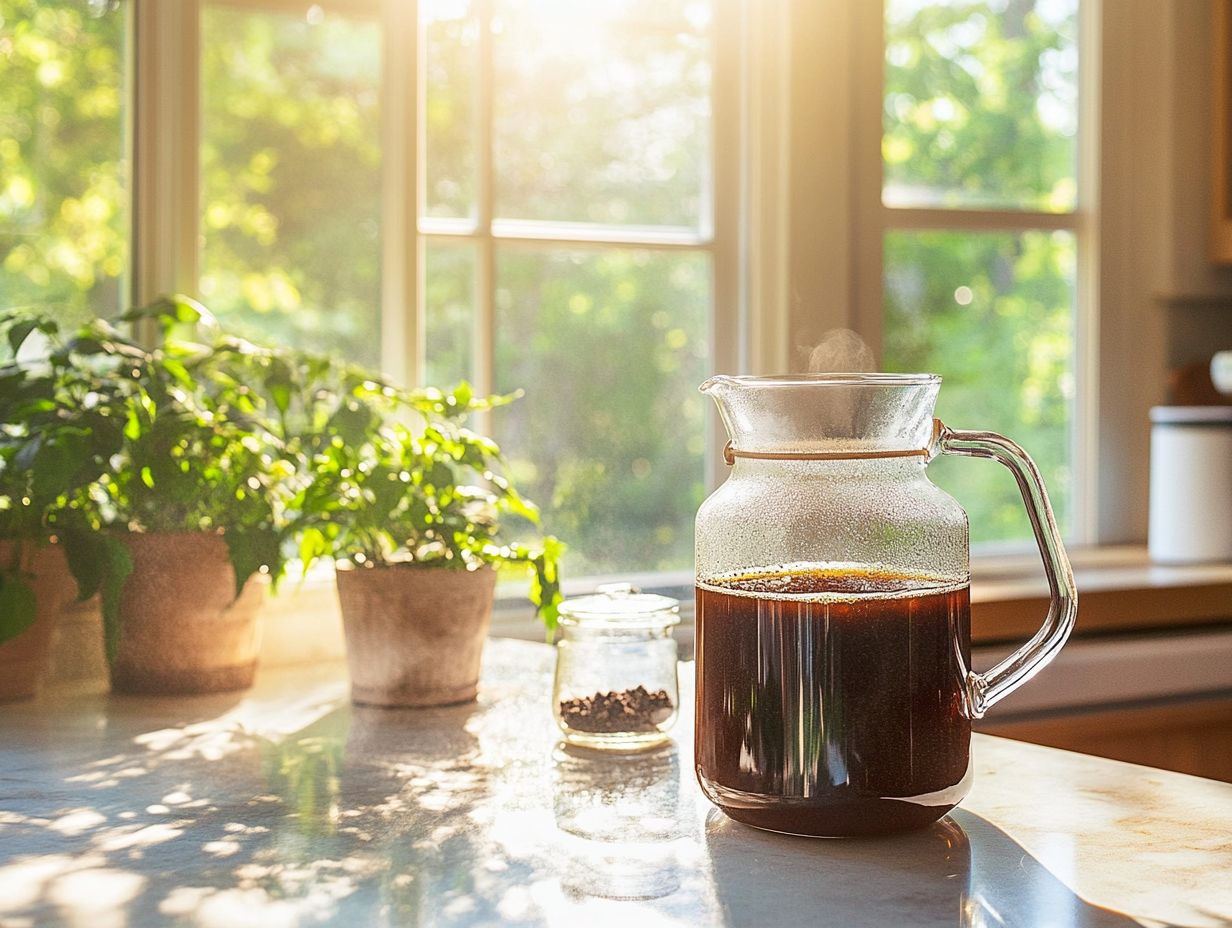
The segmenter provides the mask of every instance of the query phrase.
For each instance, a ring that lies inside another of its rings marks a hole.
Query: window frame
[[[491,210],[464,234],[420,216],[423,158],[417,114],[422,85],[417,0],[320,0],[326,13],[379,18],[382,28],[382,364],[391,375],[415,383],[424,366],[423,255],[427,238],[483,240],[475,350],[477,386],[490,388],[493,278],[491,257],[498,242],[573,244],[583,247],[697,248],[713,255],[711,361],[714,371],[778,372],[800,366],[800,347],[836,325],[856,328],[877,351],[881,342],[881,236],[892,227],[1009,230],[1066,227],[1078,237],[1076,320],[1075,511],[1071,545],[1120,540],[1100,537],[1111,492],[1107,481],[1098,482],[1101,396],[1099,285],[1100,46],[1101,0],[1080,0],[1078,203],[1071,214],[1005,210],[893,209],[881,205],[881,100],[884,58],[882,4],[848,0],[833,4],[804,4],[787,0],[717,0],[714,26],[713,233],[692,238],[639,234],[590,240],[528,226],[493,228]],[[130,143],[133,154],[132,299],[140,304],[169,291],[197,292],[200,229],[181,217],[200,216],[200,19],[206,0],[132,0]],[[707,487],[724,480],[721,425],[712,409],[707,416]],[[304,0],[207,0],[218,5],[303,15]]]

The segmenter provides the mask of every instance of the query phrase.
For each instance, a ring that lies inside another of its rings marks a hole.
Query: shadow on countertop
[[[850,928],[899,925],[914,928],[1019,928],[1137,928],[1141,924],[1128,916],[1086,903],[1004,832],[977,815],[959,809],[927,829],[889,838],[818,840],[763,832],[738,824],[714,809],[706,819],[705,838],[724,926],[773,925],[777,928],[841,925]]]

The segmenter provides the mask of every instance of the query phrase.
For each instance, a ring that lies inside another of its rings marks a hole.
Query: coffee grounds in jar
[[[674,706],[666,691],[662,689],[651,694],[641,685],[633,689],[603,693],[560,701],[560,716],[568,727],[576,731],[591,733],[649,732],[658,730],[658,726],[670,716]]]

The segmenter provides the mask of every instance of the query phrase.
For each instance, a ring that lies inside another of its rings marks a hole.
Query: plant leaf
[[[13,639],[28,629],[35,622],[37,605],[35,592],[24,575],[18,572],[5,572],[0,575],[0,644]]]
[[[118,651],[121,629],[120,601],[125,584],[132,571],[132,561],[126,545],[116,536],[110,533],[71,529],[61,532],[61,541],[70,570],[78,585],[78,601],[83,601],[100,592],[105,651],[109,662],[113,662]]]
[[[131,557],[127,548],[119,538],[110,534],[100,534],[99,552],[103,569],[101,597],[105,652],[109,663],[114,662],[119,650],[122,617],[120,613],[120,606],[123,589],[133,568]]]
[[[271,362],[266,384],[270,397],[279,413],[284,416],[290,407],[292,393],[291,389],[292,385],[290,366],[281,358],[274,358]]]
[[[17,354],[28,337],[39,325],[39,321],[35,319],[25,319],[12,325],[9,329],[7,335],[8,341],[13,354]]]
[[[304,576],[318,557],[328,554],[330,546],[323,532],[318,527],[306,527],[301,533],[298,552]]]
[[[104,566],[101,549],[101,535],[91,532],[68,529],[60,532],[60,539],[70,571],[76,582],[78,590],[78,601],[84,601],[97,593],[101,587],[104,574]]]
[[[278,532],[266,526],[251,527],[243,526],[230,526],[224,534],[235,576],[235,597],[239,596],[249,578],[265,566],[276,579],[281,569],[281,539]]]
[[[121,321],[129,322],[147,319],[157,319],[167,323],[191,324],[211,315],[200,303],[184,295],[176,294],[169,297],[161,297],[146,305],[129,310],[120,317]]]
[[[43,506],[72,487],[74,477],[88,462],[90,454],[89,444],[90,438],[88,431],[77,429],[62,429],[58,431],[55,442],[44,442],[34,461],[32,477],[32,488],[37,505]]]

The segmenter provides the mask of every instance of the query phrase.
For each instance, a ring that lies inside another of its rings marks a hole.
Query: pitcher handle
[[[1074,625],[1077,608],[1077,593],[1072,572],[1041,476],[1035,464],[1022,448],[1011,440],[992,432],[951,430],[939,420],[935,420],[929,460],[938,453],[993,459],[1007,467],[1013,474],[1021,491],[1039,549],[1050,588],[1050,605],[1042,626],[1028,642],[984,674],[968,672],[968,706],[971,718],[980,718],[991,706],[1026,682],[1054,658],[1067,639]]]

